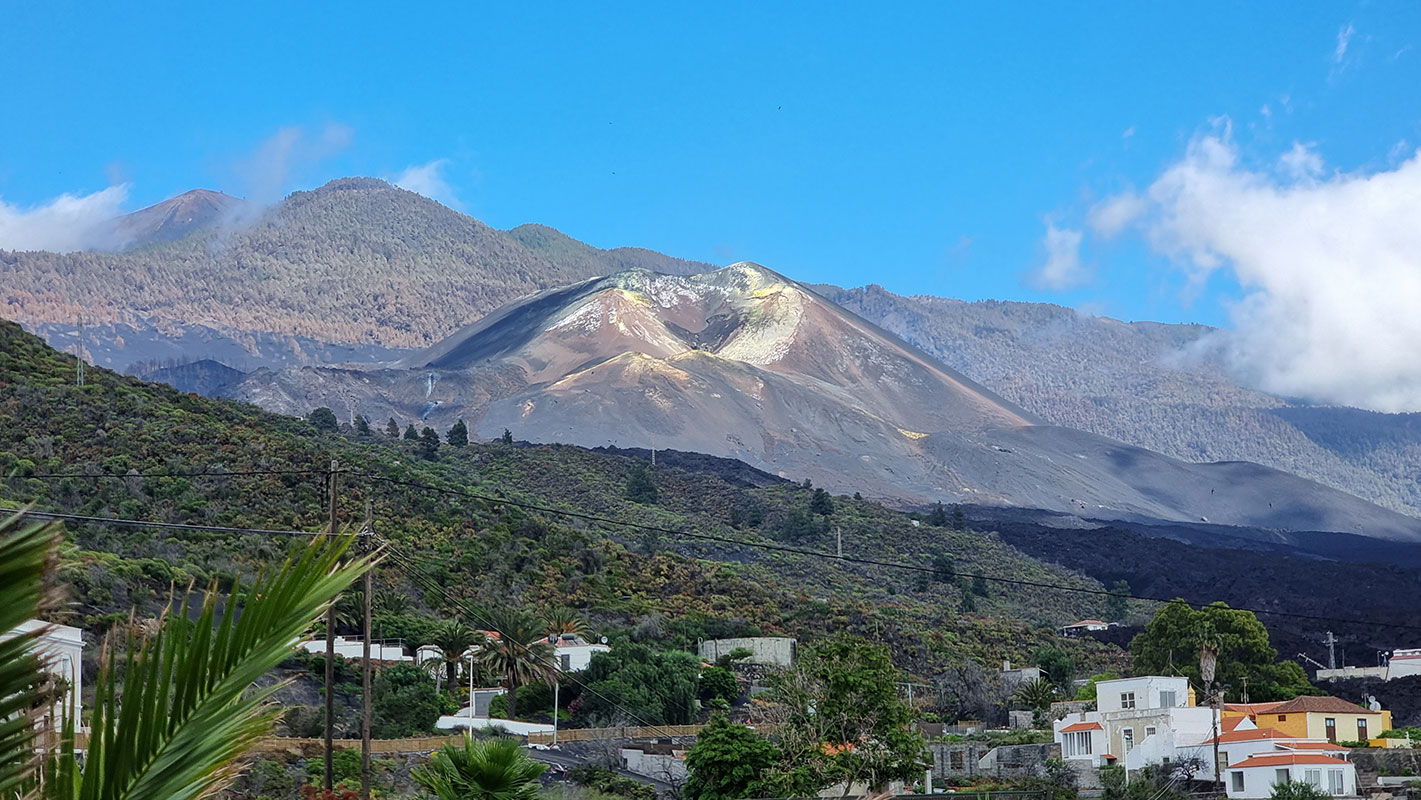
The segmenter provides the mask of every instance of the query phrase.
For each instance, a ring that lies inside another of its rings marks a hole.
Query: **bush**
[[[1275,785],[1270,796],[1271,800],[1330,800],[1330,795],[1319,788],[1305,782],[1298,782],[1294,781]]]
[[[373,707],[372,733],[378,738],[401,738],[429,733],[439,717],[440,707],[433,679],[423,670],[411,663],[402,663],[384,669],[376,674],[372,693]]]
[[[702,701],[710,702],[721,699],[727,706],[735,701],[739,696],[740,692],[738,683],[734,675],[730,670],[714,665],[703,670],[698,680],[698,695]]]
[[[568,777],[575,783],[604,793],[617,795],[635,800],[654,800],[656,793],[652,786],[624,777],[607,767],[594,765],[581,765],[568,770]]]

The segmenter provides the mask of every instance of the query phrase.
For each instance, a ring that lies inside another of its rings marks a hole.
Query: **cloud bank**
[[[1230,310],[1235,329],[1212,340],[1244,381],[1278,394],[1390,412],[1421,411],[1421,150],[1391,170],[1362,173],[1326,172],[1324,162],[1311,148],[1297,143],[1271,170],[1242,165],[1237,148],[1226,133],[1195,138],[1180,161],[1167,168],[1140,198],[1112,197],[1102,202],[1091,215],[1094,231],[1105,238],[1129,227],[1139,230],[1154,251],[1171,256],[1198,286],[1219,270],[1230,271],[1248,294]]]
[[[23,208],[0,201],[0,250],[45,250],[61,252],[105,248],[114,245],[115,233],[112,222],[119,214],[128,194],[127,185],[118,185],[85,195],[63,194],[39,205]]]
[[[410,166],[390,181],[397,186],[416,193],[452,208],[459,209],[461,204],[453,188],[444,177],[444,169],[450,163],[448,159],[440,158],[421,165]]]

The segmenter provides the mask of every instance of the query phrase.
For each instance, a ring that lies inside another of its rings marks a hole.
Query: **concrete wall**
[[[739,648],[749,649],[752,653],[749,663],[787,667],[792,666],[798,645],[795,639],[784,637],[748,637],[711,640],[701,641],[698,650],[700,657],[704,660],[713,662],[720,657],[726,655]]]
[[[930,742],[928,746],[933,758],[932,774],[935,781],[983,777],[1000,778],[1018,778],[1044,774],[1045,761],[1053,757],[1059,757],[1059,749],[1052,744],[1013,745],[994,748],[983,742]]]
[[[689,775],[684,759],[672,754],[663,754],[649,753],[640,749],[624,748],[619,751],[623,769],[663,782],[675,784],[684,782]]]
[[[932,774],[935,781],[943,781],[954,778],[969,779],[982,775],[978,764],[991,748],[985,742],[931,742],[928,746],[933,758]]]

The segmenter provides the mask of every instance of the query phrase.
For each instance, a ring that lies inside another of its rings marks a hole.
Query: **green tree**
[[[739,686],[734,673],[727,669],[716,665],[703,669],[698,680],[698,694],[702,700],[708,702],[718,698],[722,699],[728,704],[732,703],[739,697]]]
[[[421,457],[427,460],[434,460],[437,456],[438,450],[440,446],[440,440],[438,434],[433,428],[425,427],[422,432],[419,439],[419,453]]]
[[[954,504],[952,514],[951,526],[954,531],[966,531],[966,520],[960,504]]]
[[[501,677],[507,691],[509,719],[517,719],[517,688],[523,684],[554,681],[557,672],[554,647],[548,642],[543,622],[526,610],[510,607],[489,609],[483,616],[491,621],[498,636],[490,639],[480,651],[479,661],[490,674]]]
[[[891,661],[887,648],[852,636],[837,636],[806,649],[796,666],[773,679],[772,697],[781,705],[784,720],[778,734],[781,760],[766,776],[768,793],[779,797],[816,795],[821,789],[841,782],[862,783],[875,792],[894,779],[912,780],[922,773],[926,752],[923,737],[909,729],[912,713],[897,689],[903,677]]]
[[[833,500],[830,494],[822,488],[814,489],[809,506],[810,511],[821,516],[828,516],[834,514],[834,505]]]
[[[420,434],[416,429],[413,423],[409,423],[406,428],[403,435],[403,439],[407,441],[415,442],[419,441]]]
[[[981,575],[974,575],[972,579],[971,588],[972,594],[981,597],[987,597],[989,594],[989,589],[986,578]]]
[[[335,433],[339,431],[339,423],[333,411],[327,407],[321,407],[312,410],[308,415],[307,420],[319,433]]]
[[[449,445],[456,447],[464,447],[469,443],[467,426],[461,418],[450,429],[447,434],[446,439]]]
[[[1047,680],[1064,696],[1068,695],[1073,687],[1077,671],[1075,662],[1068,653],[1057,647],[1045,646],[1037,649],[1032,655],[1032,663],[1044,672]]]
[[[569,634],[584,637],[590,636],[592,631],[591,626],[587,619],[586,615],[575,609],[567,606],[560,606],[547,609],[543,614],[543,620],[547,633],[558,635]]]
[[[411,777],[440,800],[537,800],[539,793],[538,779],[548,767],[534,761],[514,738],[478,739],[469,737],[460,744],[450,744],[434,754],[429,763],[412,771]]]
[[[244,591],[236,587],[225,597],[210,585],[197,609],[189,606],[186,594],[170,601],[172,608],[149,633],[117,631],[102,644],[89,722],[91,736],[82,758],[76,755],[73,728],[67,725],[59,745],[38,765],[30,716],[50,704],[54,687],[30,649],[35,635],[21,634],[0,644],[0,755],[0,796],[36,796],[51,800],[154,798],[189,800],[212,795],[226,783],[241,758],[271,730],[276,717],[266,705],[280,685],[253,689],[254,683],[292,653],[293,645],[326,609],[333,597],[369,567],[368,558],[342,562],[351,537],[320,537],[294,552],[281,567],[261,572]],[[46,571],[57,560],[58,528],[46,526],[24,527],[13,517],[0,523],[0,630],[9,630],[47,609]],[[35,767],[43,767],[47,777],[42,790],[35,783]]]
[[[933,557],[932,564],[932,581],[940,583],[949,583],[954,580],[955,572],[955,562],[951,555],[944,553],[939,553]]]
[[[1084,686],[1080,687],[1076,692],[1073,699],[1077,701],[1097,701],[1097,685],[1099,682],[1119,679],[1120,675],[1114,671],[1108,671],[1101,673],[1095,674],[1090,677]]]
[[[733,800],[766,796],[767,792],[761,784],[762,775],[777,762],[779,753],[774,744],[743,725],[732,723],[723,714],[715,714],[697,737],[696,742],[686,754],[685,760],[689,774],[683,790],[688,800]]]
[[[1321,693],[1308,682],[1305,671],[1294,661],[1277,661],[1277,652],[1271,645],[1267,630],[1251,611],[1233,609],[1220,601],[1196,610],[1178,598],[1160,609],[1143,632],[1136,636],[1130,644],[1133,671],[1138,674],[1184,675],[1196,685],[1202,685],[1199,660],[1202,642],[1209,640],[1218,647],[1216,681],[1238,692],[1246,678],[1250,697],[1257,701],[1284,700],[1303,694]]]
[[[658,490],[649,470],[644,462],[637,460],[632,463],[628,473],[626,488],[626,497],[633,502],[645,504],[655,504],[658,499]]]
[[[509,429],[505,428],[500,439],[501,443],[507,445],[512,445],[514,442],[513,436]]]
[[[356,435],[363,437],[368,437],[372,434],[368,419],[363,415],[357,415],[355,419],[354,428]]]
[[[372,733],[379,738],[400,738],[428,733],[440,716],[440,705],[434,682],[428,673],[411,663],[400,663],[380,670],[375,676],[372,693]]]
[[[946,527],[948,523],[948,518],[947,513],[942,503],[938,502],[934,507],[927,519],[928,523],[935,527]]]
[[[393,439],[399,438],[400,434],[400,430],[397,423],[393,417],[391,417],[388,422],[385,431],[388,438]]]
[[[588,690],[580,695],[579,717],[595,725],[612,723],[628,711],[638,718],[652,724],[687,724],[694,721],[700,659],[692,653],[675,650],[657,650],[639,642],[618,641],[611,652],[595,653],[580,678]]]
[[[1131,592],[1129,583],[1124,578],[1114,582],[1107,597],[1105,608],[1105,614],[1107,621],[1120,622],[1128,616],[1129,608],[1129,596]]]

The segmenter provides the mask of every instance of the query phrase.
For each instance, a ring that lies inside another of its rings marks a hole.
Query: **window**
[[[1121,733],[1124,753],[1129,753],[1133,746],[1134,743],[1133,728],[1124,728]]]
[[[1156,727],[1152,726],[1147,726],[1145,729],[1145,735],[1148,739],[1148,737],[1156,735]]]
[[[1344,787],[1344,774],[1342,769],[1329,769],[1329,793],[1335,795],[1343,795],[1345,790]]]
[[[1125,692],[1120,694],[1120,704],[1122,709],[1134,709],[1136,706],[1134,692]]]
[[[964,759],[962,751],[954,751],[950,753],[950,761],[951,769],[960,771],[964,769]]]
[[[562,671],[570,671],[570,654],[560,654],[560,667]]]
[[[1359,717],[1356,722],[1357,726],[1357,740],[1360,741],[1365,742],[1369,740],[1367,718]]]
[[[1277,785],[1286,784],[1290,782],[1290,773],[1288,768],[1280,768],[1275,770],[1275,777],[1274,784]]]
[[[1235,771],[1231,773],[1232,791],[1237,792],[1243,792],[1245,788],[1244,779],[1244,773],[1241,771]]]
[[[1065,742],[1067,746],[1067,755],[1078,756],[1092,754],[1092,737],[1089,731],[1083,732],[1075,732],[1067,735]]]
[[[1311,786],[1321,790],[1322,786],[1321,777],[1321,770],[1317,769],[1308,769],[1304,771],[1304,782]]]
[[[1278,715],[1278,721],[1281,722],[1285,722],[1287,719],[1287,715],[1285,714],[1282,714]]]
[[[1160,707],[1167,708],[1171,708],[1177,706],[1177,694],[1173,691],[1160,691]]]

